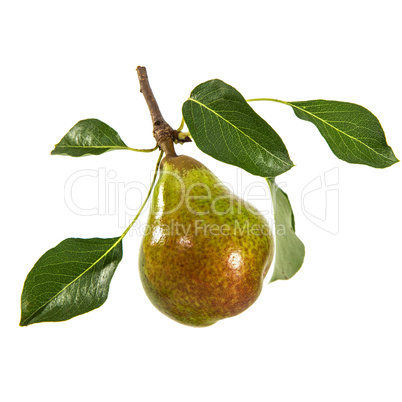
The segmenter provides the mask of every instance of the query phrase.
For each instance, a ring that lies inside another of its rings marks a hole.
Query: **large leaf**
[[[110,150],[123,149],[128,149],[126,145],[121,139],[117,132],[109,126],[101,121],[96,119],[87,119],[78,122],[62,139],[55,147],[51,154],[54,155],[67,155],[75,157],[78,157],[86,155],[98,155]]]
[[[271,126],[256,113],[248,104],[242,95],[233,87],[219,80],[215,79],[199,85],[192,91],[190,97],[183,105],[183,116],[192,137],[197,145],[202,151],[219,160],[239,167],[255,175],[266,177],[274,177],[290,169],[293,165],[286,148],[281,139]]]
[[[305,248],[302,242],[297,236],[295,232],[295,225],[294,216],[287,194],[281,190],[274,180],[267,180],[271,191],[274,210],[276,234],[275,239],[276,248],[275,253],[275,264],[273,274],[271,278],[271,282],[278,280],[283,280],[291,278],[302,266],[305,254]]]
[[[26,278],[21,298],[21,318],[20,325],[24,326],[34,323],[49,321],[63,321],[92,310],[101,306],[107,299],[110,283],[117,266],[122,258],[122,246],[120,238],[110,238],[106,239],[96,238],[87,239],[69,238],[60,243],[54,248],[46,252],[36,263]]]
[[[369,111],[362,106],[351,103],[335,101],[319,100],[310,100],[312,101],[292,102],[284,102],[292,107],[297,117],[310,122],[316,126],[327,142],[334,154],[339,158],[347,162],[352,163],[363,164],[377,168],[384,168],[390,166],[398,161],[391,148],[387,144],[384,132],[378,119]]]

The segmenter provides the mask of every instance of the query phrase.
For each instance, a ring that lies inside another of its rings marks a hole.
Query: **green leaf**
[[[335,101],[319,100],[310,100],[312,101],[292,102],[284,102],[292,107],[297,117],[310,122],[316,126],[324,138],[335,155],[339,158],[350,163],[363,164],[377,168],[384,168],[390,166],[398,161],[391,148],[387,144],[384,132],[378,119],[369,111],[362,106],[351,103]]]
[[[190,97],[183,105],[183,116],[192,137],[199,148],[204,152],[220,161],[240,167],[252,174],[264,177],[274,177],[292,168],[293,164],[289,157],[287,150],[281,139],[271,126],[256,113],[248,104],[242,95],[233,87],[219,80],[215,79],[199,85],[192,91]]]
[[[86,239],[68,238],[63,241],[45,253],[36,263],[26,278],[21,298],[21,318],[20,325],[24,326],[34,323],[49,321],[63,321],[92,310],[101,306],[107,299],[110,283],[117,266],[122,258],[122,247],[121,238],[109,238],[105,239],[97,238]]]
[[[87,155],[98,155],[111,150],[122,149],[129,149],[121,139],[116,131],[106,124],[96,119],[87,119],[78,122],[61,140],[55,147],[51,154],[54,155],[66,155],[76,157]]]
[[[295,275],[302,265],[305,254],[305,248],[302,242],[297,236],[295,232],[295,225],[294,216],[287,194],[281,190],[274,180],[267,180],[270,188],[273,202],[276,232],[275,241],[276,246],[274,271],[270,281],[271,282],[278,280],[288,279]]]

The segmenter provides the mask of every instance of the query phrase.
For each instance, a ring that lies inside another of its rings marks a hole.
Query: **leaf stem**
[[[116,244],[122,240],[132,227],[137,220],[139,216],[144,208],[151,194],[157,178],[159,167],[164,152],[161,150],[159,155],[155,169],[155,171],[152,182],[147,195],[137,214],[136,215],[120,237]]]
[[[254,99],[249,99],[245,100],[248,102],[259,101],[270,101],[279,103],[287,105],[289,105],[289,103],[288,102],[277,99],[271,98],[252,98]]]
[[[152,152],[158,149],[158,145],[157,144],[154,148],[150,149],[138,149],[127,147],[126,149],[131,151],[140,152],[149,153],[147,152]]]
[[[179,127],[176,131],[178,132],[182,132],[180,131],[184,128],[185,120],[184,122],[184,117],[182,117],[181,123]]]

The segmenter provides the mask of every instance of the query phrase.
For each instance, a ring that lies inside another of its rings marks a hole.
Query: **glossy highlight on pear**
[[[146,231],[141,244],[139,259],[140,275],[145,292],[156,308],[169,317],[183,324],[200,327],[209,326],[224,318],[234,316],[244,311],[254,303],[260,294],[263,282],[272,261],[274,250],[273,237],[267,221],[257,209],[234,194],[205,166],[193,158],[182,155],[180,156],[167,156],[162,160],[159,179],[154,190]]]

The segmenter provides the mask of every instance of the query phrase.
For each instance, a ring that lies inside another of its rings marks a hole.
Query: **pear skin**
[[[141,281],[147,295],[156,308],[169,317],[183,324],[199,327],[209,326],[222,319],[236,315],[244,311],[256,301],[262,289],[263,282],[273,258],[274,250],[273,237],[267,221],[257,209],[234,194],[205,166],[193,158],[183,155],[179,156],[167,156],[161,161],[160,175],[154,190],[146,231],[142,241],[139,256],[139,265]]]

